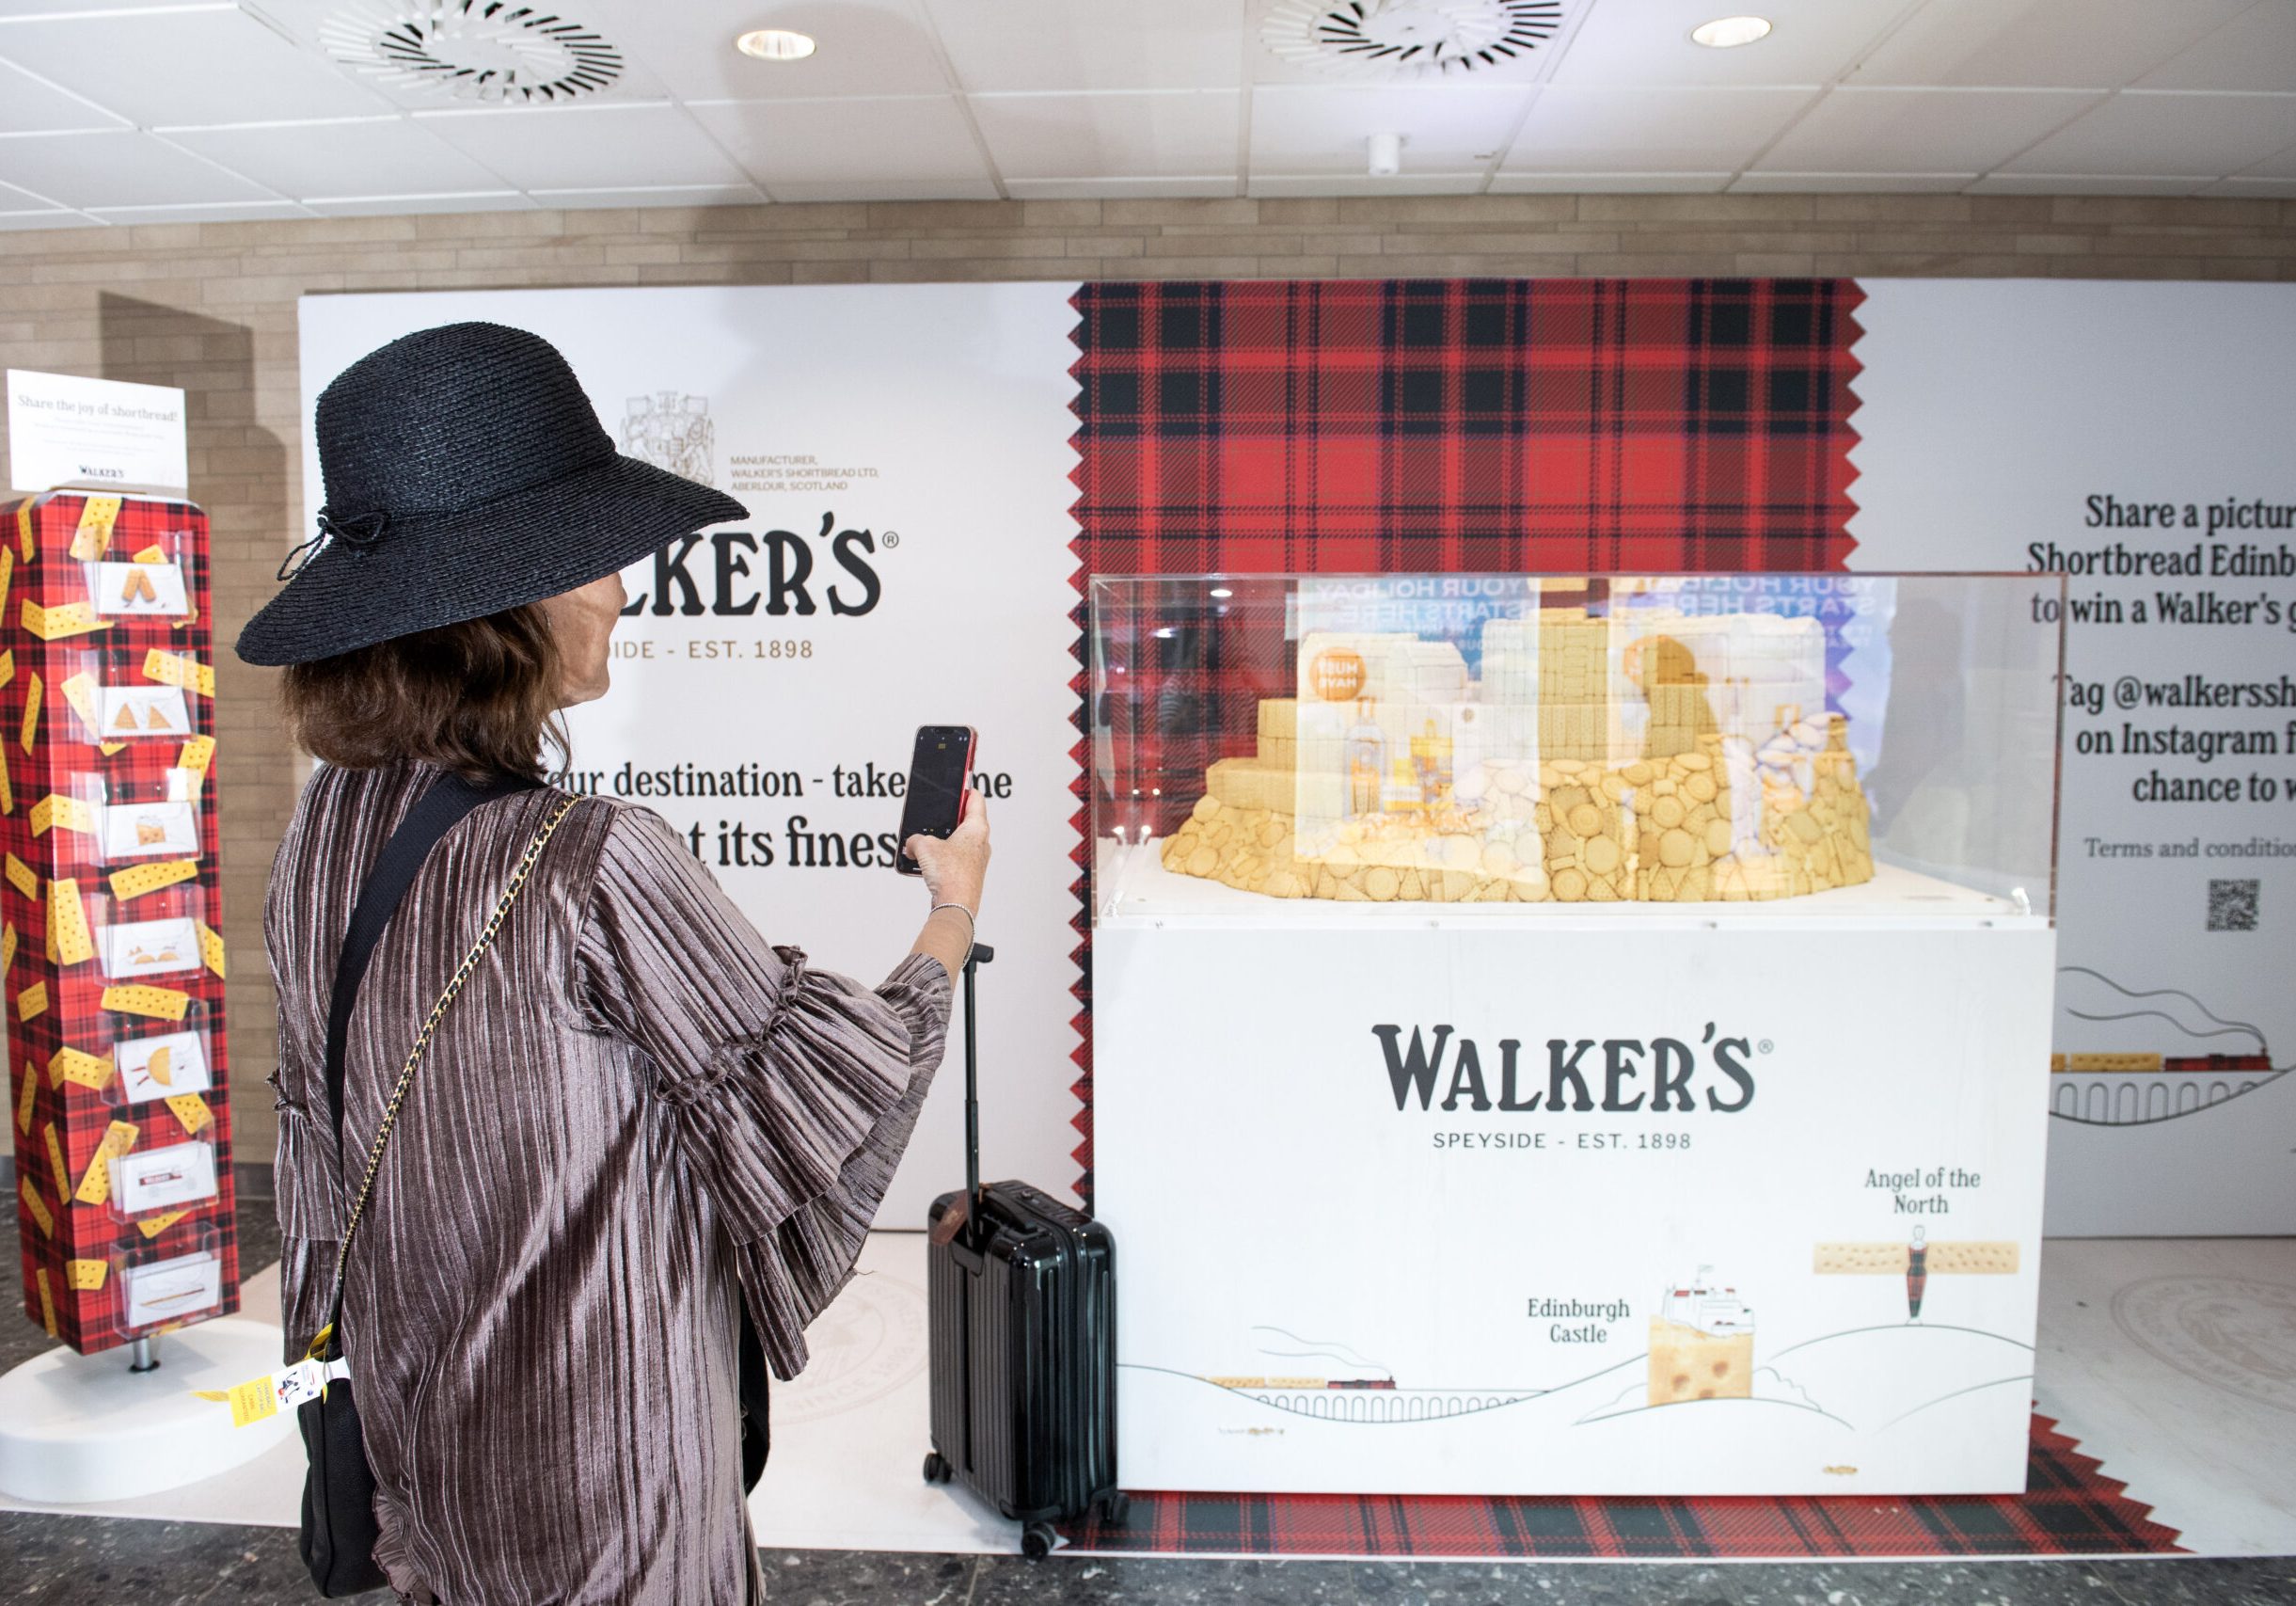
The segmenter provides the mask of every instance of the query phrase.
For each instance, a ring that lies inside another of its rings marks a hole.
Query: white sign
[[[974,724],[997,851],[979,926],[998,958],[979,979],[984,1166],[1065,1195],[1076,1180],[1074,891],[1075,569],[1070,284],[516,292],[306,297],[301,306],[304,395],[311,398],[356,358],[410,330],[475,318],[532,329],[562,351],[621,450],[728,491],[751,516],[625,572],[633,610],[615,631],[612,692],[573,713],[575,786],[654,807],[676,829],[769,941],[801,946],[812,962],[875,985],[909,949],[928,906],[922,883],[890,868],[916,725]],[[962,1184],[962,1066],[956,1021],[947,1057],[878,1220],[886,1227],[922,1228],[932,1197]],[[324,488],[314,443],[306,442],[305,486],[314,515]]]
[[[1120,1243],[1118,1480],[1165,1489],[1471,1494],[1859,1494],[2021,1491],[2026,1478],[2041,1220],[2051,934],[2039,919],[1595,918],[1544,909],[1430,928],[1292,901],[1287,918],[1104,921],[1095,933],[1097,1201]]]
[[[15,490],[36,492],[62,486],[183,494],[188,485],[185,396],[181,389],[10,369],[7,372],[10,485]]]
[[[126,1095],[132,1104],[206,1091],[211,1084],[203,1040],[198,1031],[179,1031],[135,1039],[122,1039],[115,1043],[114,1054]]]
[[[171,916],[97,927],[97,943],[103,975],[108,978],[133,980],[147,977],[198,969],[203,962],[192,916]]]
[[[114,1204],[121,1214],[132,1216],[214,1198],[217,1183],[214,1146],[206,1141],[193,1140],[147,1151],[137,1151],[110,1160]]]
[[[2288,984],[2296,927],[2296,458],[2288,448],[2296,404],[2296,287],[2281,285],[1879,280],[1861,287],[1853,568],[2068,571],[2057,909],[2061,937],[2048,1216],[2051,1233],[2206,1235],[2296,1232],[2296,991]]]
[[[132,1329],[180,1320],[188,1314],[214,1307],[221,1299],[221,1260],[214,1253],[203,1250],[135,1266],[122,1267],[121,1278],[127,1299],[125,1325]]]

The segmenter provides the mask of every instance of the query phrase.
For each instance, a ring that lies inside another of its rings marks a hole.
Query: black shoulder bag
[[[388,1585],[373,1557],[378,1530],[373,1509],[374,1485],[350,1381],[338,1377],[297,1409],[309,1461],[299,1547],[311,1578],[324,1597],[342,1597]],[[431,849],[455,823],[483,803],[534,787],[534,782],[512,777],[482,787],[450,772],[425,791],[385,844],[357,900],[339,962],[330,1001],[325,1073],[330,1114],[339,1152],[342,1143],[344,1056],[353,1004],[375,946]],[[488,920],[431,1010],[400,1075],[370,1150],[340,1242],[326,1323],[311,1342],[309,1357],[326,1363],[341,1357],[341,1317],[348,1250],[373,1185],[388,1139],[439,1022],[492,942],[543,849],[576,800],[569,797],[539,827]]]

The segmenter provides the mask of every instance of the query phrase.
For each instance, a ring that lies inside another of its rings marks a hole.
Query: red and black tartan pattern
[[[61,1342],[90,1354],[163,1328],[126,1331],[119,1270],[207,1248],[222,1259],[222,1301],[195,1319],[230,1313],[239,1304],[224,981],[206,966],[150,978],[191,997],[182,1025],[103,1009],[100,961],[58,967],[44,957],[49,883],[61,877],[78,881],[92,930],[103,921],[110,874],[145,859],[104,863],[91,838],[60,826],[34,835],[29,812],[47,794],[73,795],[75,776],[98,775],[113,802],[162,799],[185,738],[174,736],[120,740],[111,755],[88,736],[59,687],[75,673],[87,670],[100,686],[145,685],[145,655],[154,647],[212,664],[207,517],[192,503],[124,497],[106,555],[118,560],[157,544],[182,564],[191,618],[115,616],[110,629],[42,643],[21,624],[24,599],[48,607],[88,599],[83,568],[68,553],[87,496],[62,491],[10,508],[0,532],[17,560],[0,628],[14,672],[0,692],[0,733],[11,779],[12,806],[0,820],[0,848],[21,859],[40,879],[38,899],[0,881],[0,913],[20,938],[6,981],[11,1122],[19,1111],[24,1075],[35,1081],[30,1122],[15,1130],[17,1176],[40,1191],[57,1226],[50,1235],[18,1204],[26,1317],[44,1323],[35,1273],[44,1268]],[[117,1041],[192,1028],[205,1032],[211,1086],[203,1096],[212,1112],[219,1192],[151,1237],[104,1206],[75,1202],[57,1186],[42,1128],[55,1124],[75,1184],[115,1120],[138,1127],[137,1150],[183,1141],[189,1135],[165,1101],[129,1104],[117,1075],[103,1091],[48,1076],[49,1058],[64,1045],[108,1058]],[[194,879],[143,896],[118,909],[122,920],[189,914],[221,930],[215,770],[213,758],[198,797],[198,872]],[[100,1289],[72,1291],[65,1269],[70,1259],[104,1259],[112,1264]],[[187,689],[183,695],[193,735],[214,735],[212,700]],[[33,674],[41,681],[40,721],[29,755],[19,740]],[[46,984],[49,1007],[27,1023],[19,1018],[19,997],[36,980]],[[35,555],[27,562],[18,542],[28,528]]]
[[[1164,1554],[1299,1555],[1473,1559],[1619,1559],[1650,1560],[2107,1555],[2177,1551],[2178,1533],[2159,1523],[2049,1418],[2034,1416],[2026,1494],[1990,1497],[1765,1498],[1414,1497],[1132,1493],[1125,1524],[1114,1527],[1094,1516],[1061,1528],[1073,1550]]]
[[[1849,551],[1856,284],[1846,279],[1461,279],[1086,284],[1076,296],[1078,588],[1088,575],[1558,573],[1840,570]],[[1257,699],[1285,693],[1286,665],[1238,619],[1229,636],[1213,629],[1168,689],[1202,703],[1182,722],[1206,737],[1148,756],[1191,800],[1210,759],[1250,747]],[[1080,1192],[1091,1201],[1089,871],[1090,713],[1078,675],[1077,833]],[[1151,710],[1117,710],[1140,734],[1159,724]],[[1079,601],[1079,662],[1088,609]]]

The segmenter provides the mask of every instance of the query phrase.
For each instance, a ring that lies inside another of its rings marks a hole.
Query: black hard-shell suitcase
[[[1041,1558],[1053,1547],[1053,1524],[1100,1506],[1112,1523],[1123,1521],[1127,1502],[1116,1486],[1114,1243],[1108,1229],[1024,1183],[978,1183],[977,1073],[974,1020],[974,971],[993,951],[976,945],[963,974],[965,1010],[967,1188],[937,1198],[927,1216],[931,1449],[923,1467],[927,1483],[959,1478],[1005,1516],[1024,1523],[1023,1553]]]

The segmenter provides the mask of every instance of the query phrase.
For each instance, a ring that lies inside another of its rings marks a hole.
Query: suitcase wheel
[[[1035,1522],[1027,1525],[1023,1531],[1021,1546],[1023,1555],[1030,1560],[1039,1560],[1050,1554],[1054,1546],[1058,1534],[1050,1523]]]
[[[1129,1498],[1119,1490],[1109,1495],[1102,1504],[1103,1517],[1106,1523],[1114,1528],[1126,1526],[1129,1513]]]
[[[947,1484],[953,1478],[953,1467],[938,1451],[929,1451],[924,1460],[922,1473],[925,1482],[929,1485]]]

